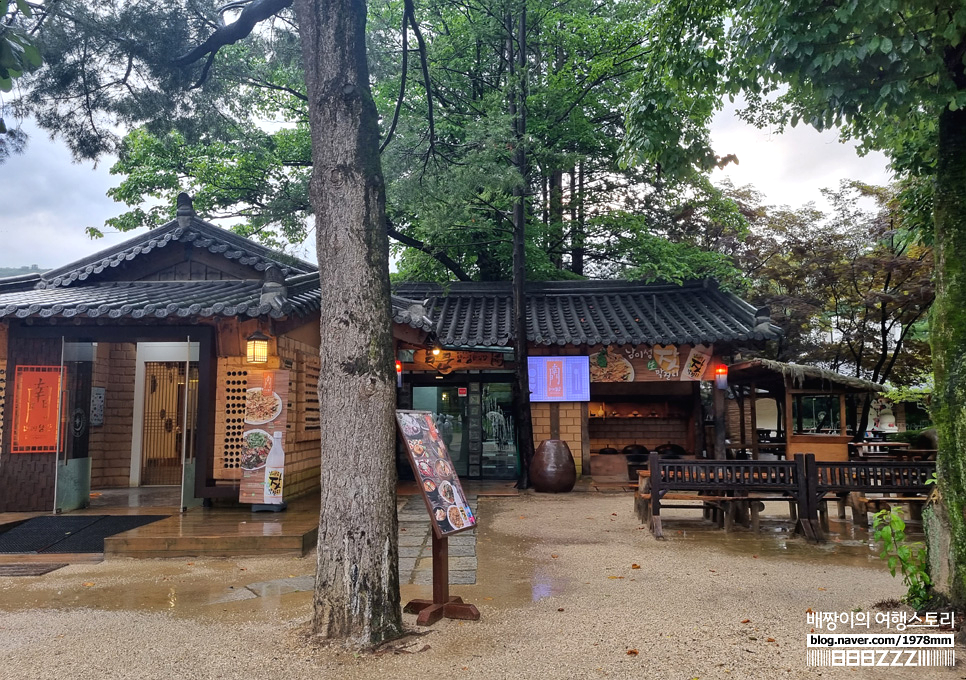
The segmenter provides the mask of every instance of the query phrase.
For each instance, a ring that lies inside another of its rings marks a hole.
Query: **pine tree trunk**
[[[950,545],[950,551],[930,550],[930,572],[939,589],[947,593],[960,605],[966,603],[966,460],[966,278],[963,267],[966,260],[966,110],[951,111],[947,109],[940,116],[939,147],[935,204],[935,245],[936,299],[930,311],[932,352],[935,378],[933,409],[939,437],[938,471],[943,507],[937,515],[942,521],[929,521],[930,545]]]
[[[309,106],[313,164],[310,192],[316,222],[321,292],[321,367],[319,390],[321,414],[322,490],[313,627],[316,635],[366,648],[402,634],[399,594],[394,452],[395,377],[393,367],[384,184],[379,160],[377,114],[371,97],[365,47],[366,6],[364,0],[296,0],[295,7],[301,37]]]

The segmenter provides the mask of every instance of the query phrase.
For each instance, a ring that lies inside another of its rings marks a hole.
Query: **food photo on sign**
[[[244,421],[246,428],[242,434],[241,440],[239,501],[253,504],[253,509],[283,508],[285,445],[284,438],[287,426],[287,405],[289,371],[250,371],[245,396],[245,412]]]
[[[426,411],[397,411],[397,423],[407,450],[408,458],[416,476],[425,503],[438,536],[443,536],[473,528],[477,520],[466,500],[445,444],[442,440],[433,420],[433,413]]]

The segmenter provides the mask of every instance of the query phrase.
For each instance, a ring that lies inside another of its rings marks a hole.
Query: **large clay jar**
[[[561,440],[545,440],[540,443],[530,464],[529,477],[534,489],[538,492],[551,493],[569,492],[573,489],[576,482],[576,468],[574,459],[567,443]]]

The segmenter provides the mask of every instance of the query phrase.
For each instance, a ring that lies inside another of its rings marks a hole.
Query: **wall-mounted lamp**
[[[438,356],[441,352],[441,348],[438,345],[434,345],[431,351],[434,356]]]
[[[725,390],[728,386],[728,366],[724,364],[718,364],[715,369],[715,387],[718,389]]]
[[[397,388],[402,388],[402,363],[400,360],[396,360],[395,365],[397,381]]]
[[[247,361],[250,363],[267,363],[268,359],[268,353],[269,337],[257,330],[247,338]]]

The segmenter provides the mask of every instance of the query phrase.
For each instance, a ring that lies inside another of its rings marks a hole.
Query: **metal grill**
[[[144,421],[142,437],[142,485],[180,485],[182,481],[182,469],[183,441],[187,442],[187,459],[193,459],[195,455],[196,441],[198,368],[196,363],[191,363],[187,381],[184,362],[146,362],[145,367]],[[187,437],[184,436],[186,401],[187,398]]]

